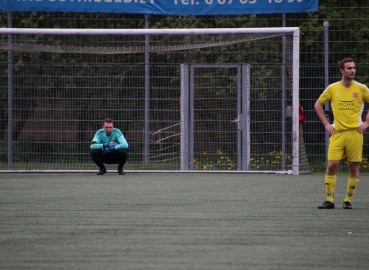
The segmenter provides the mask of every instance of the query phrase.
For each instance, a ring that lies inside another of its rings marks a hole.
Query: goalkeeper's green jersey
[[[333,127],[338,131],[353,129],[360,127],[362,124],[362,113],[364,108],[365,102],[369,103],[369,90],[367,86],[363,84],[353,81],[352,85],[348,89],[343,86],[341,80],[328,86],[320,96],[318,100],[323,104],[327,102],[327,101],[331,101],[331,103],[334,119]]]
[[[126,149],[128,148],[128,144],[124,136],[120,130],[116,128],[113,128],[112,133],[109,137],[105,132],[104,129],[99,129],[96,133],[92,141],[93,142],[90,146],[90,149],[101,149],[103,148],[103,144],[106,143],[116,142],[117,144],[115,147],[116,150],[121,149]]]

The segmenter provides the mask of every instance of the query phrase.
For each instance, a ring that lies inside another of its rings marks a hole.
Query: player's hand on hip
[[[336,132],[336,131],[332,125],[328,123],[328,124],[325,125],[326,130],[327,130],[330,135],[334,135]]]
[[[367,122],[365,122],[358,128],[358,132],[362,134],[365,132],[369,125]]]

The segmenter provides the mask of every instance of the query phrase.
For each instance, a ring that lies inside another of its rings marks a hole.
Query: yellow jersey
[[[334,118],[334,121],[332,125],[337,131],[347,130],[357,128],[362,125],[362,115],[365,103],[365,102],[369,102],[369,90],[367,86],[358,82],[354,81],[350,87],[346,88],[343,86],[341,81],[334,83],[329,85],[320,96],[318,100],[323,104],[327,102],[327,101],[331,101],[331,105]]]

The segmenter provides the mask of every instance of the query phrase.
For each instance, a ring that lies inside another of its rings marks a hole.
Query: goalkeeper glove
[[[117,143],[116,142],[112,142],[110,143],[104,143],[103,146],[103,154],[106,154],[107,153],[115,150],[115,145],[117,145]]]

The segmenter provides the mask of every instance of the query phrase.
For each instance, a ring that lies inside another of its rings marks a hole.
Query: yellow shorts
[[[340,160],[347,157],[347,161],[354,162],[361,162],[362,160],[363,136],[363,135],[358,132],[357,129],[352,129],[350,130],[337,132],[332,136],[330,137],[329,141],[328,156],[328,160]]]

